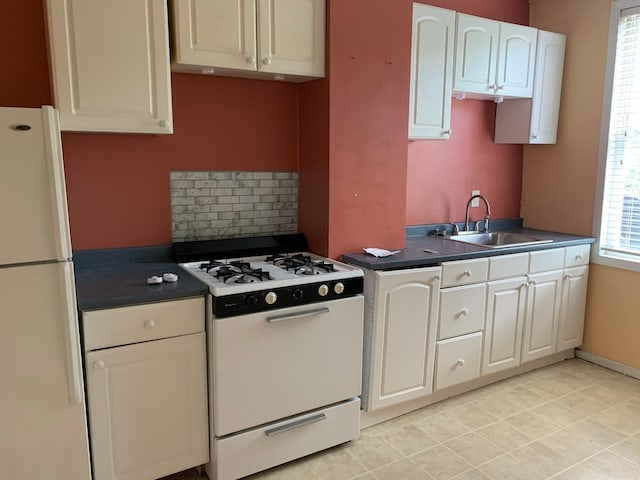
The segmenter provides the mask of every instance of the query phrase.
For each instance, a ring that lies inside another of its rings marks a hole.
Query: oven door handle
[[[321,314],[329,313],[330,309],[327,307],[318,308],[299,312],[288,313],[284,314],[268,316],[265,320],[269,323],[274,323],[286,320],[298,319]]]
[[[266,430],[265,431],[266,436],[272,436],[286,432],[300,427],[321,421],[327,418],[324,413],[320,413],[306,418],[299,419],[283,425]]]

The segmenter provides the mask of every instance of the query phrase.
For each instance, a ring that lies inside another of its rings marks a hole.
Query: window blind
[[[640,9],[630,9],[622,12],[618,31],[606,164],[600,242],[601,253],[627,259],[640,261]]]

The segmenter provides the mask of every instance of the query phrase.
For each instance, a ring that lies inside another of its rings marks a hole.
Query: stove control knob
[[[258,302],[258,300],[256,296],[250,295],[245,298],[245,303],[248,305],[252,306],[257,304]]]
[[[318,294],[323,297],[327,295],[329,293],[329,289],[327,285],[323,284],[318,287]]]
[[[265,302],[270,305],[273,305],[277,300],[277,294],[274,292],[268,292],[265,296]]]
[[[292,298],[295,299],[301,299],[303,296],[303,290],[300,288],[296,288],[292,290]]]
[[[341,282],[339,282],[334,285],[334,292],[337,294],[342,294],[344,291],[344,284]]]

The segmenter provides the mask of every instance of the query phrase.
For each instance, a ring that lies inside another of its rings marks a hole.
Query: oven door
[[[341,401],[359,395],[361,388],[363,317],[363,296],[347,298],[308,305],[233,317],[212,319],[211,354],[213,377],[212,405],[214,430],[218,437]]]

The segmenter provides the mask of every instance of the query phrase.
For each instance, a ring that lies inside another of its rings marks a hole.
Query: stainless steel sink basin
[[[460,232],[462,234],[448,237],[447,239],[454,241],[471,244],[488,248],[502,248],[514,246],[521,246],[544,243],[548,243],[553,241],[524,235],[505,232],[475,233],[468,233]]]

